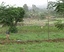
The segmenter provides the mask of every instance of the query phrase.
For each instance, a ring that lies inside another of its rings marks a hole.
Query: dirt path
[[[9,43],[7,44],[12,43],[22,44],[31,43],[35,43],[48,42],[64,42],[64,38],[60,38],[62,39],[55,39],[43,40],[29,40],[25,41],[19,40],[9,40],[11,39],[8,40],[4,39],[0,39],[0,44],[4,44]]]

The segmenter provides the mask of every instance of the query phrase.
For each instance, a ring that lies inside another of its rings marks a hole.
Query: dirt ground
[[[12,43],[22,44],[31,43],[35,43],[48,42],[64,42],[64,38],[59,38],[61,39],[55,39],[43,40],[29,40],[25,41],[19,40],[12,40],[8,39],[10,40],[4,39],[0,39],[0,44],[4,44],[9,43],[7,44]]]

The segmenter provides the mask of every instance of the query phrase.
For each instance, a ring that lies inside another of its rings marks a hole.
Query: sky
[[[14,5],[22,7],[25,3],[26,4],[30,7],[31,7],[33,3],[34,5],[38,6],[43,5],[43,6],[47,5],[47,0],[5,0],[0,0],[0,3],[5,2],[6,6],[8,3],[10,5]],[[57,1],[55,0],[48,0],[49,1]]]

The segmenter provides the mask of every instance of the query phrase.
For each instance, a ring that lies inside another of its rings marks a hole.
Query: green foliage
[[[0,7],[0,24],[6,25],[11,27],[12,26],[16,26],[17,24],[17,22],[21,22],[23,19],[25,13],[23,8],[21,7],[15,7],[7,5],[8,6],[4,6],[3,2]]]
[[[16,27],[17,26],[13,26],[9,27],[9,32],[13,33],[17,33],[18,31]]]
[[[53,1],[48,2],[48,8],[47,6],[48,10],[52,11],[51,13],[53,13],[53,11],[54,11],[56,15],[54,16],[58,17],[59,16],[63,17],[64,15],[64,0],[57,0],[57,2],[51,2]],[[51,9],[52,10],[50,10],[50,9]],[[59,15],[58,16],[58,14],[59,14]]]
[[[64,13],[64,0],[59,0],[55,5],[54,7],[56,7],[55,10],[57,12],[62,13],[60,14]]]
[[[55,28],[56,26],[57,28],[62,30],[64,27],[64,25],[61,20],[59,22],[58,20],[55,24]]]
[[[53,6],[55,5],[55,2],[49,1],[48,4],[47,9],[52,10],[54,10]]]

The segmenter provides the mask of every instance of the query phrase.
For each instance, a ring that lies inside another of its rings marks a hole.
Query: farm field
[[[31,42],[24,44],[25,43],[20,44],[22,43],[10,43],[8,44],[9,43],[1,44],[0,43],[0,50],[2,52],[64,52],[64,41],[60,41],[56,42],[52,41],[51,42],[43,41],[41,42],[35,42],[31,43]],[[40,27],[42,26],[17,26],[18,29],[18,33],[11,33],[10,36],[10,40],[18,40],[25,41],[32,40],[30,41],[39,40],[48,40],[48,27],[46,26],[42,28]],[[50,35],[49,33],[49,39],[60,39],[64,38],[64,30],[59,30],[55,27],[50,27],[49,31]],[[1,39],[6,39],[6,32],[8,28],[9,27],[2,27],[4,28],[0,27],[0,42],[1,43]]]
[[[6,0],[4,1],[0,0],[0,52],[64,52],[64,0],[38,0],[40,1],[34,0],[28,0],[26,1],[27,0],[23,0],[21,1],[22,0],[15,1],[11,0],[7,1]]]
[[[41,43],[36,43],[30,44],[32,43],[26,44],[7,44],[1,45],[0,43],[0,52],[64,52],[64,42],[43,42]]]
[[[11,33],[10,35],[10,39],[11,39],[20,40],[18,39],[23,40],[37,40],[48,39],[48,28],[46,27],[41,28],[41,26],[23,26],[21,27],[19,26],[17,27],[19,31],[17,32],[19,33]],[[63,33],[64,30],[58,30],[58,29],[54,27],[50,27],[49,32],[49,38],[52,39],[60,38],[64,38],[64,31]],[[6,38],[6,35],[7,27],[3,27],[5,28],[0,28],[0,38]]]

